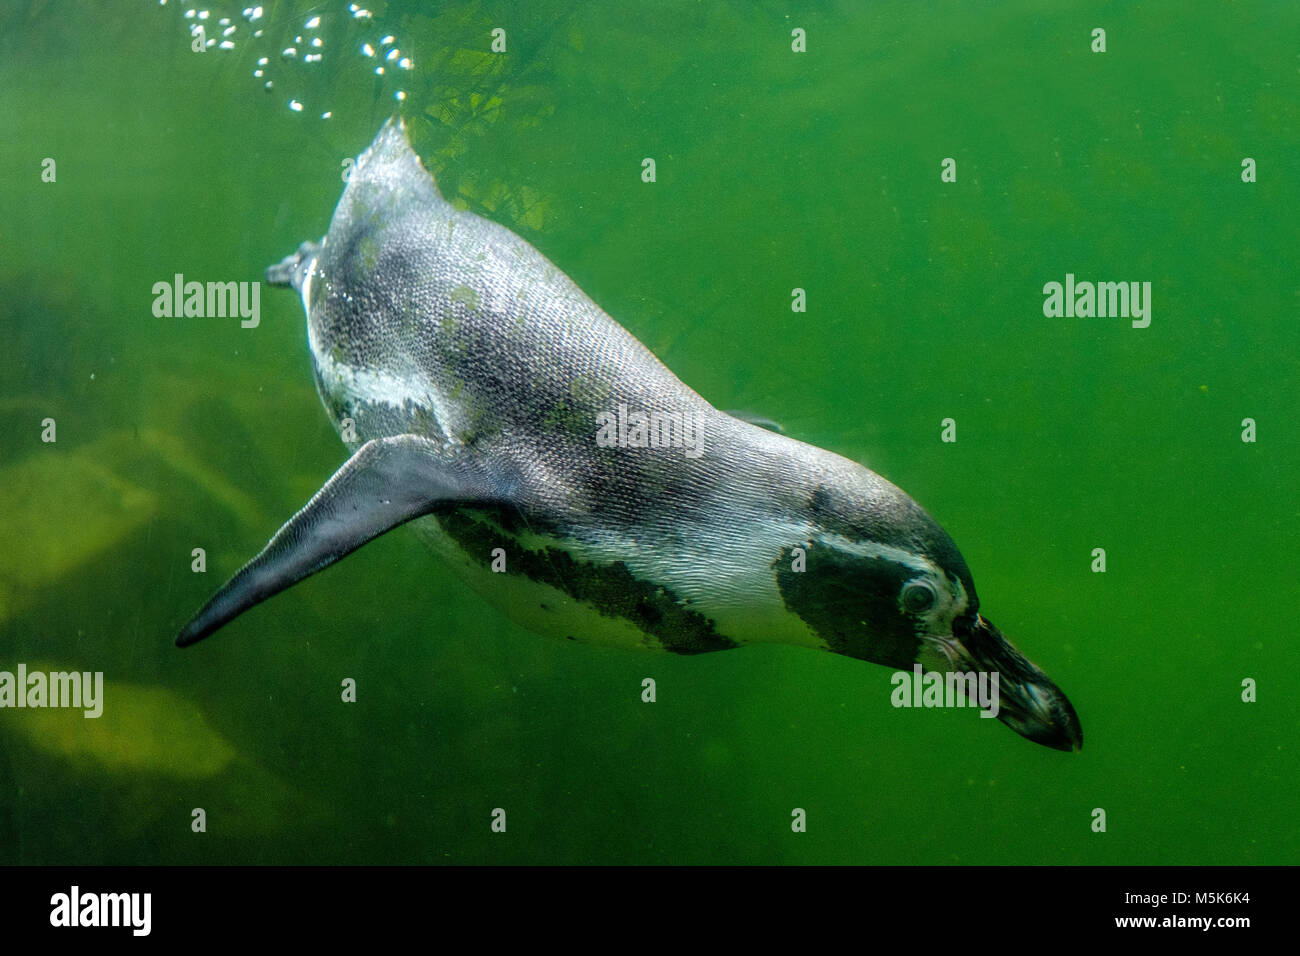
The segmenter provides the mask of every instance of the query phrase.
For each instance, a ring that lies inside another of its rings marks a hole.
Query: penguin
[[[528,242],[508,229],[447,202],[411,147],[404,122],[393,117],[358,158],[323,240],[305,243],[266,273],[269,284],[293,288],[302,298],[317,390],[351,457],[180,632],[176,645],[192,646],[248,610],[399,525],[408,525],[475,590],[519,624],[540,634],[607,645],[694,655],[763,642],[805,646],[909,672],[997,675],[997,717],[1026,738],[1061,751],[1082,748],[1081,724],[1067,697],[983,616],[970,570],[952,540],[931,516],[898,487],[856,462],[785,435],[769,421],[720,412],[687,386]]]

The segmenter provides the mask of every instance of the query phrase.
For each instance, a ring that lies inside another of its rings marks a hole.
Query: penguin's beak
[[[953,669],[970,668],[999,674],[999,719],[1024,737],[1049,747],[1064,751],[1081,751],[1083,737],[1078,717],[1067,697],[1040,669],[1021,654],[992,623],[977,614],[974,623],[954,634],[965,652],[963,660],[953,661]]]

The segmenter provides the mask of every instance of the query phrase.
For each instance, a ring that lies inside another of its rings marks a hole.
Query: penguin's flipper
[[[767,417],[741,410],[729,410],[724,413],[737,419],[778,434],[785,434],[785,429],[781,424]]]
[[[319,571],[391,529],[442,506],[464,503],[504,503],[508,497],[465,455],[451,455],[438,442],[410,434],[372,440],[363,445],[271,539],[264,549],[227,582],[180,632],[175,643],[182,648],[203,639],[251,607]]]

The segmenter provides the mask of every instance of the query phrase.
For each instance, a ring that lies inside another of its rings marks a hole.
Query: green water
[[[369,3],[374,19],[353,19],[345,4],[269,3],[255,26],[233,5],[189,21],[179,3],[10,0],[0,12],[0,397],[9,439],[1,444],[0,664],[105,672],[105,714],[97,721],[60,711],[0,711],[0,863],[400,862],[1283,863],[1297,861],[1297,440],[1299,104],[1294,3],[834,3],[797,11],[778,3]],[[790,434],[869,464],[926,505],[964,550],[987,615],[1070,694],[1086,733],[1081,754],[1054,753],[966,710],[896,711],[886,668],[785,646],[679,659],[547,641],[510,625],[400,530],[254,611],[199,647],[176,651],[173,634],[345,458],[314,390],[299,301],[263,285],[260,321],[155,318],[151,288],[159,280],[248,281],[325,227],[342,188],[341,166],[398,110],[445,193],[527,237],[707,400],[776,418]],[[1090,281],[1151,281],[1152,321],[1044,317],[1042,287],[1069,274]],[[193,53],[187,24],[226,17],[233,17],[235,49]],[[506,29],[506,53],[490,54],[493,27]],[[791,52],[792,28],[807,30],[807,53]],[[641,702],[642,678],[657,680],[657,703]],[[1106,28],[1106,53],[1090,51],[1092,28]],[[791,832],[792,809],[807,811],[807,833]],[[807,312],[791,312],[793,288],[807,290]],[[1243,157],[1257,161],[1258,182],[1242,182]],[[340,701],[344,678],[357,681],[357,703]],[[656,159],[657,182],[641,182],[643,158]],[[957,442],[939,440],[943,419],[956,420]],[[207,573],[190,570],[195,547],[206,549]],[[956,159],[956,182],[941,182],[943,158]],[[493,809],[506,810],[507,832],[491,832]],[[382,59],[393,45],[413,67]],[[302,60],[320,35],[322,61]]]

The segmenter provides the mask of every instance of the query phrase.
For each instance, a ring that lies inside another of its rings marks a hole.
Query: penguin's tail
[[[320,250],[320,244],[308,241],[302,243],[295,252],[266,270],[266,280],[271,286],[290,287],[301,293],[303,283]]]

